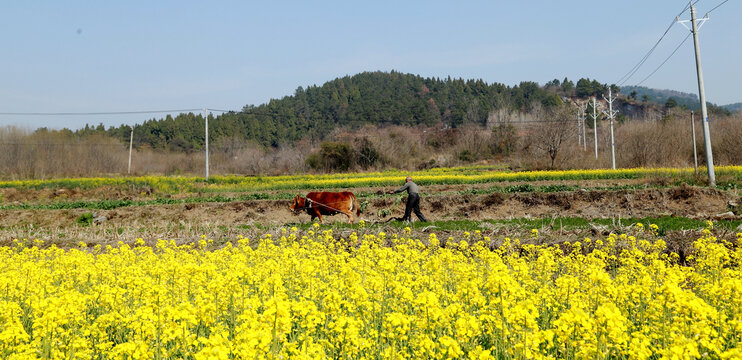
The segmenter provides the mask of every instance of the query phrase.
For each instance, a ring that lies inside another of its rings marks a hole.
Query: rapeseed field
[[[103,187],[112,187],[136,189],[145,187],[164,194],[172,194],[202,192],[230,192],[284,190],[373,187],[382,186],[398,186],[408,174],[412,176],[419,185],[433,185],[476,184],[521,181],[618,179],[636,179],[657,177],[675,179],[692,178],[694,172],[693,168],[662,168],[594,169],[540,171],[506,171],[498,168],[478,166],[469,167],[437,168],[410,172],[393,170],[383,172],[285,175],[275,176],[212,176],[207,183],[202,177],[158,176],[83,178],[18,180],[0,181],[0,188],[52,188],[67,187],[81,189],[89,189]],[[742,166],[720,166],[716,168],[718,176],[727,177],[735,182],[742,181]]]
[[[64,250],[35,241],[17,240],[14,246],[0,248],[0,358],[7,359],[383,359],[742,359],[742,234],[728,241],[715,238],[708,229],[694,244],[692,253],[682,256],[667,252],[655,226],[637,227],[635,233],[554,245],[538,245],[538,230],[523,242],[513,239],[490,239],[476,231],[455,239],[432,233],[425,239],[412,238],[409,229],[393,234],[361,230],[341,236],[316,225],[308,230],[284,229],[276,235],[251,240],[242,238],[218,247],[205,237],[198,243],[183,246],[164,239],[149,247],[139,238],[134,244],[100,245]]]

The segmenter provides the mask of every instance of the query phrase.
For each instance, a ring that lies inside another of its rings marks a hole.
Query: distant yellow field
[[[14,187],[21,188],[68,187],[83,188],[92,188],[104,186],[149,186],[161,192],[168,193],[199,191],[209,192],[333,188],[350,188],[397,185],[403,182],[404,177],[411,175],[420,185],[443,184],[467,184],[490,183],[513,181],[609,179],[631,179],[655,177],[679,178],[692,176],[695,171],[691,168],[641,168],[612,170],[608,169],[583,170],[535,171],[516,172],[503,170],[490,166],[475,166],[473,167],[441,168],[419,171],[392,171],[364,173],[344,173],[323,175],[245,176],[214,176],[206,183],[203,178],[164,176],[84,178],[76,178],[35,180],[0,181],[0,188]],[[729,176],[737,181],[742,180],[742,166],[718,166],[715,172],[720,176]]]

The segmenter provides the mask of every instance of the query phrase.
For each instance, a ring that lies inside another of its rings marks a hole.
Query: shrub
[[[309,167],[316,170],[345,171],[349,170],[353,162],[354,153],[349,144],[340,142],[323,142],[321,145],[320,150],[309,155],[306,161]]]
[[[509,155],[515,151],[518,139],[518,135],[515,127],[511,124],[499,124],[492,128],[492,141],[490,145],[491,150],[494,154]]]
[[[93,214],[89,212],[86,212],[81,215],[76,219],[76,223],[83,226],[88,226],[92,224],[93,220]]]
[[[355,140],[355,163],[362,168],[368,168],[378,164],[383,161],[381,155],[374,145],[367,137],[363,137]]]

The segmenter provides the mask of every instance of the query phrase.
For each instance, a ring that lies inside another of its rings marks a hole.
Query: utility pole
[[[691,111],[691,124],[693,143],[694,166],[695,175],[698,175],[698,161],[697,157],[696,138],[695,130],[694,115],[694,111]]]
[[[614,130],[613,132],[614,119],[615,115],[618,111],[614,111],[612,108],[612,103],[617,99],[612,97],[612,91],[609,86],[609,96],[606,100],[605,96],[602,97],[608,102],[609,106],[609,112],[602,111],[610,118],[610,131],[611,149],[612,169],[615,170],[616,168],[615,153]]]
[[[698,31],[703,24],[708,20],[708,13],[704,18],[697,20],[701,22],[699,26],[697,23],[695,8],[692,1],[690,2],[691,20],[691,28],[688,28],[684,23],[688,21],[682,21],[676,20],[693,33],[693,36],[699,93],[699,97],[701,105],[703,130],[706,162],[710,186],[714,187],[716,184],[711,143],[709,128],[707,107],[706,103],[700,54],[700,49],[698,35]]]
[[[205,180],[208,181],[209,179],[209,146],[208,123],[208,113],[206,107],[202,110],[204,111],[205,127]]]
[[[127,174],[130,174],[131,172],[132,155],[133,141],[133,126],[131,126],[130,143],[129,154],[128,163],[128,167]]]
[[[581,122],[582,128],[583,147],[583,151],[586,151],[586,125],[585,123],[586,119],[586,115],[587,103],[585,103],[580,106],[582,117],[581,115],[582,124]]]
[[[596,161],[598,159],[598,155],[597,134],[597,124],[596,105],[596,101],[595,97],[592,98],[593,104],[593,113],[594,133],[594,139],[595,157]]]
[[[581,124],[581,114],[579,108],[577,111],[577,128],[578,142],[578,146],[582,145],[582,141]]]

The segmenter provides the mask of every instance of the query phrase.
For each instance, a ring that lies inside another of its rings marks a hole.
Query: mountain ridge
[[[338,128],[359,129],[365,125],[392,125],[411,126],[440,124],[444,127],[455,128],[466,124],[487,125],[494,112],[528,115],[575,99],[600,98],[607,90],[609,86],[583,77],[577,81],[555,79],[543,85],[530,81],[524,81],[514,86],[474,79],[424,77],[409,73],[375,71],[335,78],[321,85],[299,86],[293,94],[258,105],[246,105],[239,111],[229,112],[210,118],[210,139],[228,138],[237,141],[250,141],[265,146],[277,147],[304,139],[321,141]],[[134,146],[142,146],[160,150],[197,151],[205,146],[202,114],[189,113],[148,120],[134,126]],[[622,92],[620,103],[628,105],[619,116],[644,116],[648,111],[662,114],[668,107],[663,100],[663,96],[676,99],[676,105],[693,109],[694,95],[670,90],[660,91],[639,87],[627,87]],[[78,136],[97,134],[109,135],[125,143],[129,141],[131,127],[127,125],[105,129],[103,125],[88,126],[75,132]],[[711,103],[709,111],[714,112],[720,109]],[[645,96],[649,101],[641,101],[636,98]]]

